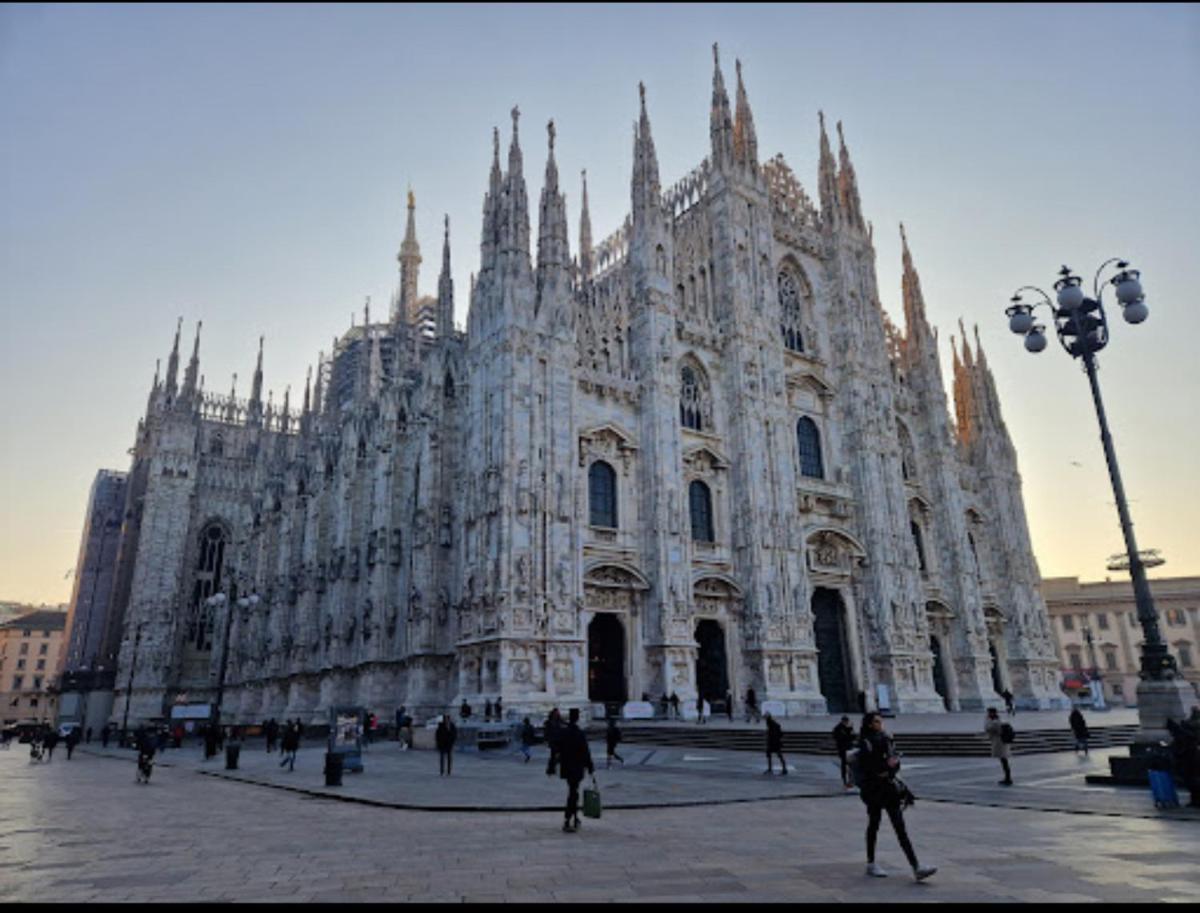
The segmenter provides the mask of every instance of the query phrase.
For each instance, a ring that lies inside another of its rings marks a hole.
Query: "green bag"
[[[601,818],[601,799],[600,792],[594,778],[592,784],[592,788],[584,790],[583,797],[583,813],[585,817],[595,819]]]

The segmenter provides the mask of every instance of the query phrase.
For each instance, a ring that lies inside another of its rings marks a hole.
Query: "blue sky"
[[[1088,275],[1104,258],[1124,254],[1143,270],[1152,317],[1137,329],[1117,322],[1101,376],[1142,546],[1163,549],[1169,574],[1200,574],[1200,499],[1196,290],[1200,241],[1200,14],[1196,5],[930,6],[7,6],[0,9],[0,442],[0,598],[66,599],[91,478],[98,467],[124,468],[157,358],[165,358],[178,314],[188,334],[203,319],[202,368],[208,388],[227,391],[234,371],[245,395],[260,333],[266,335],[266,384],[299,394],[307,367],[371,296],[381,314],[395,283],[407,185],[416,192],[425,293],[436,289],[442,213],[450,214],[459,322],[464,322],[469,273],[478,263],[479,219],[495,124],[507,142],[510,107],[518,103],[531,201],[540,189],[548,118],[559,128],[556,152],[572,225],[578,224],[578,170],[587,167],[594,234],[605,237],[626,214],[638,80],[644,80],[664,185],[675,182],[707,155],[712,42],[718,40],[728,81],[740,56],[764,158],[781,151],[815,197],[818,109],[844,122],[867,216],[874,224],[884,307],[900,320],[898,221],[904,221],[946,362],[957,318],[979,326],[1021,462],[1035,551],[1044,573],[1103,577],[1103,558],[1122,546],[1085,380],[1057,348],[1034,359],[1005,329],[1003,306],[1018,284],[1050,285],[1063,261]]]

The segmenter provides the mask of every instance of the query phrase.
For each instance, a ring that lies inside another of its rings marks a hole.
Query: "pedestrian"
[[[153,767],[153,760],[156,750],[156,743],[152,735],[144,726],[137,731],[135,738],[135,743],[138,754],[136,764],[136,772],[135,777],[136,781],[148,784]]]
[[[93,728],[89,726],[86,730],[85,737],[85,741],[88,745],[91,743],[93,734]]]
[[[876,877],[886,877],[888,873],[875,862],[876,841],[883,812],[887,813],[902,849],[917,881],[921,881],[931,876],[937,871],[936,867],[920,865],[907,833],[903,817],[903,807],[912,803],[912,794],[897,777],[901,762],[891,738],[884,730],[883,721],[878,713],[871,712],[864,715],[861,728],[856,761],[861,773],[860,797],[868,809],[868,825],[866,833],[867,862],[866,875]]]
[[[680,700],[677,694],[673,691],[671,694],[670,699],[671,709],[673,718],[677,720],[680,719]]]
[[[664,719],[669,719],[669,698],[666,692],[664,691],[659,701],[661,714]]]
[[[283,733],[281,748],[282,757],[279,766],[282,767],[286,764],[289,768],[289,772],[293,772],[300,739],[300,732],[297,724],[285,722]]]
[[[1189,807],[1200,808],[1200,740],[1197,736],[1200,731],[1190,722],[1196,716],[1193,710],[1193,716],[1182,723],[1177,723],[1172,719],[1167,719],[1167,728],[1172,737],[1171,750],[1174,770],[1184,782],[1189,791]]]
[[[558,751],[563,725],[559,709],[555,706],[550,712],[544,724],[544,733],[549,752],[549,757],[546,771],[547,775],[555,775],[558,762]]]
[[[406,705],[401,705],[396,712],[397,726],[397,737],[401,750],[407,750],[411,744],[411,719],[407,713]]]
[[[1069,718],[1069,723],[1075,739],[1075,748],[1076,754],[1081,749],[1087,757],[1089,753],[1089,730],[1087,724],[1083,715],[1078,707],[1074,707]]]
[[[503,721],[501,697],[498,696],[494,706],[494,717],[497,722],[501,722]]]
[[[991,754],[993,758],[999,759],[1004,773],[1004,780],[998,781],[998,785],[1009,786],[1013,785],[1010,767],[1011,744],[1015,736],[1013,728],[1009,723],[1001,721],[996,708],[988,708],[985,723],[985,732],[991,742]]]
[[[579,830],[580,822],[578,814],[579,786],[585,770],[594,777],[594,768],[586,736],[578,725],[580,716],[579,708],[573,706],[569,711],[569,722],[562,734],[559,747],[560,767],[560,777],[568,782],[568,793],[564,813],[563,831],[569,833]]]
[[[73,751],[80,740],[80,731],[78,727],[73,727],[66,737],[65,742],[67,753],[67,760],[71,760]]]
[[[606,768],[611,768],[611,762],[615,757],[624,767],[624,759],[617,753],[616,749],[621,740],[621,733],[614,717],[609,717],[607,721],[606,740],[607,757],[606,762]]]
[[[788,772],[786,762],[782,754],[783,738],[782,728],[769,712],[764,715],[766,726],[766,749],[768,764],[768,768],[764,773],[768,775],[773,774],[773,756],[778,756],[781,763],[781,774],[786,776]]]
[[[111,728],[107,725],[101,729],[101,739],[102,747],[106,749],[110,738]]]
[[[490,722],[492,717],[492,705],[490,699],[485,699],[484,715],[484,719],[486,722]]]
[[[460,720],[465,722],[471,716],[471,708],[466,699],[464,698],[460,707]]]
[[[856,737],[848,716],[843,716],[840,721],[832,730],[833,741],[839,758],[840,766],[840,777],[846,789],[853,789],[854,785],[848,761],[848,753],[856,741]]]
[[[439,775],[451,776],[453,751],[457,735],[457,729],[451,720],[449,714],[443,714],[435,734],[435,741],[439,756]]]
[[[531,760],[531,749],[536,741],[536,733],[529,717],[527,715],[524,719],[521,730],[521,752],[524,756],[525,764]]]
[[[758,706],[757,698],[754,687],[750,687],[747,691],[745,702],[746,708],[746,722],[750,722],[752,717],[757,723],[762,720]]]
[[[733,723],[734,715],[734,708],[733,699],[731,691],[728,688],[725,693],[725,708],[729,722]]]
[[[177,750],[181,747],[185,732],[184,727],[177,723],[172,732],[173,745]]]
[[[1001,695],[1005,703],[1007,715],[1015,715],[1016,711],[1014,701],[1014,697],[1011,691],[1007,687],[1001,694]]]
[[[702,696],[698,692],[697,699],[697,717],[700,724],[705,724],[705,702]]]
[[[57,732],[47,727],[43,740],[43,745],[45,752],[45,760],[49,763],[52,759],[52,753],[59,740]]]

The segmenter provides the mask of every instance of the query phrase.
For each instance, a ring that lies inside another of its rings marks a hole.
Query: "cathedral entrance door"
[[[930,647],[933,659],[933,679],[935,690],[942,697],[945,708],[950,710],[950,704],[944,671],[942,650],[939,638],[931,635],[930,642]]]
[[[590,700],[597,703],[619,703],[627,700],[627,690],[625,674],[625,631],[617,614],[605,612],[596,614],[588,627],[588,692]]]
[[[989,641],[989,651],[992,662],[992,676],[993,686],[995,693],[1000,694],[1005,690],[1001,676],[1000,663],[994,642]]]
[[[853,690],[850,685],[849,669],[844,618],[844,607],[841,597],[836,591],[825,588],[816,588],[812,598],[815,643],[818,653],[818,671],[820,690],[826,701],[829,713],[846,713],[854,709],[850,698]]]
[[[725,634],[719,623],[711,618],[698,621],[695,631],[695,638],[698,645],[696,679],[699,696],[712,702],[723,701],[728,687],[728,682]]]

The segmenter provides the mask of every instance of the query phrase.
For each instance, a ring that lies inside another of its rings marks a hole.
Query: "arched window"
[[[227,543],[224,531],[218,523],[210,523],[201,532],[199,538],[199,553],[194,584],[191,617],[187,636],[189,645],[200,651],[210,651],[212,647],[212,610],[206,602],[218,589],[222,579],[224,551]]]
[[[786,348],[792,351],[804,352],[802,328],[805,300],[810,297],[807,282],[791,266],[786,266],[777,273],[777,290],[780,315],[781,336]]]
[[[824,474],[819,431],[814,421],[807,417],[803,417],[798,420],[796,430],[801,472],[802,476],[813,478],[824,479]]]
[[[602,461],[592,462],[588,472],[590,524],[597,527],[616,528],[618,524],[617,505],[616,474],[612,466]]]
[[[710,543],[715,541],[712,511],[711,491],[703,481],[695,480],[689,484],[689,501],[692,541]]]
[[[685,362],[680,368],[680,410],[681,424],[686,428],[699,431],[712,430],[711,407],[707,379],[697,365]]]
[[[910,528],[917,553],[919,568],[922,573],[927,572],[927,566],[922,534],[919,524],[915,521],[910,521]]]

